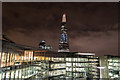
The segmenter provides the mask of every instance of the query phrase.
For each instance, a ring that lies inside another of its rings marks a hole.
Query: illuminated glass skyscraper
[[[63,14],[62,19],[61,29],[61,33],[59,43],[59,48],[58,52],[69,52],[69,45],[67,32],[66,25],[66,16],[67,15]]]

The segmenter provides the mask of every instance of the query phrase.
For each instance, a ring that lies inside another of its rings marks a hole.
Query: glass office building
[[[60,54],[57,52],[42,50],[36,50],[35,53],[34,57],[36,61],[35,60],[35,64],[38,68],[38,74],[33,78],[37,78],[47,80],[49,80],[58,79],[56,80],[61,79],[65,79],[66,73],[66,68],[65,55],[61,54]]]
[[[101,57],[100,60],[100,66],[104,67],[105,68],[101,69],[101,78],[115,79],[120,79],[120,56],[104,55],[106,56]]]
[[[35,67],[31,65],[33,64],[30,64],[34,61],[33,52],[33,48],[31,47],[26,46],[17,44],[12,42],[10,42],[6,40],[2,40],[2,51],[0,53],[0,66],[1,70],[0,68],[1,72],[0,75],[0,79],[4,80],[17,78],[21,79],[24,78],[22,79],[29,78],[31,76],[35,75],[36,71],[35,73]]]
[[[94,56],[94,54],[88,53],[81,53],[75,52],[73,53],[65,53],[66,55],[66,79],[68,80],[69,79],[73,80],[86,79],[90,79],[88,80],[93,79],[98,79],[100,75],[99,74],[99,69],[96,68],[99,66],[99,59]]]

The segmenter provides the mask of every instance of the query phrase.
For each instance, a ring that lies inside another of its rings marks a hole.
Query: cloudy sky
[[[94,52],[99,56],[108,54],[117,55],[118,53],[118,31],[117,33],[118,25],[118,8],[117,3],[104,3],[95,3],[90,2],[86,3],[81,2],[73,3],[49,3],[38,2],[32,3],[12,3],[8,2],[10,3],[3,3],[3,7],[2,5],[3,11],[3,19],[2,17],[3,23],[3,33],[9,37],[10,39],[19,44],[29,45],[33,46],[38,47],[39,42],[42,40],[46,40],[46,43],[52,46],[54,50],[58,51],[59,38],[60,38],[61,18],[63,13],[66,13],[67,17],[67,24],[66,26],[68,30],[69,40],[70,51],[87,52]]]

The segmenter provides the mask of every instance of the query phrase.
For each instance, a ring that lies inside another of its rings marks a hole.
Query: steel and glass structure
[[[62,18],[61,29],[61,33],[59,43],[59,47],[58,52],[69,52],[69,46],[68,37],[66,25],[66,14],[63,14]]]

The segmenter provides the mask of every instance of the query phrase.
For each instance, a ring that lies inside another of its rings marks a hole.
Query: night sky
[[[45,3],[41,2],[17,3],[12,3],[8,2],[10,3],[3,3],[3,7],[2,5],[3,11],[2,10],[3,19],[2,17],[3,22],[3,34],[7,35],[10,39],[19,44],[28,45],[37,47],[41,40],[46,40],[46,44],[53,46],[53,50],[57,51],[58,49],[60,35],[61,23],[61,18],[64,12],[67,16],[67,22],[66,26],[68,30],[69,41],[70,51],[81,52],[95,52],[95,54],[99,56],[108,54],[111,55],[117,55],[118,53],[118,8],[117,3],[106,3],[108,2],[100,3],[89,3],[78,2],[76,3],[51,3],[53,2]]]

